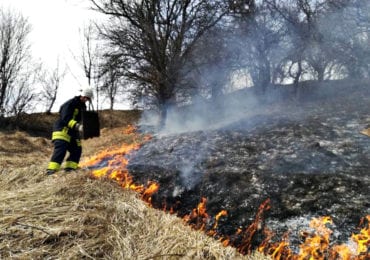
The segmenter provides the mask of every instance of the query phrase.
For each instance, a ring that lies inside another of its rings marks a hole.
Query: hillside
[[[368,113],[370,104],[369,82],[324,82],[321,88],[317,86],[309,91],[303,85],[299,96],[292,97],[286,86],[274,89],[271,96],[257,102],[250,90],[243,90],[216,101],[200,103],[193,107],[180,107],[167,115],[172,119],[165,129],[149,138],[142,133],[128,131],[127,125],[137,122],[141,113],[137,111],[102,111],[100,115],[102,128],[101,137],[83,141],[83,154],[82,165],[90,167],[69,175],[61,173],[50,178],[43,175],[52,150],[49,138],[52,123],[56,115],[23,115],[14,131],[15,122],[9,121],[2,125],[0,135],[0,201],[1,209],[0,258],[25,259],[42,258],[157,259],[266,259],[265,255],[240,256],[234,247],[223,247],[222,244],[234,245],[240,252],[249,253],[251,243],[277,258],[298,253],[313,255],[318,251],[330,259],[336,259],[336,255],[352,254],[357,259],[368,259],[367,247],[356,253],[352,244],[340,244],[359,232],[359,220],[366,216],[369,221],[368,176],[370,139],[359,132],[369,127]],[[334,232],[330,241],[324,237],[330,230],[324,225],[325,234],[319,234],[320,243],[309,243],[315,234],[306,232],[309,222],[323,216],[331,216],[334,224],[329,226]],[[141,148],[131,156],[128,165],[122,160],[125,154],[122,150],[135,143],[142,143]],[[161,187],[150,199],[141,190],[152,181]],[[265,250],[262,246],[268,230],[278,235]],[[190,228],[185,221],[196,229],[206,229],[208,234],[217,237],[218,241]],[[151,207],[176,211],[184,220]],[[126,173],[127,168],[138,183],[132,184]],[[142,124],[140,129],[151,131],[151,124]],[[202,208],[203,197],[207,199],[206,212]],[[94,176],[108,176],[116,181],[106,178],[98,179]],[[139,191],[123,190],[119,185]],[[261,214],[271,206],[264,218]],[[220,222],[216,221],[216,216],[223,216]],[[283,234],[289,229],[289,239]],[[219,215],[224,208],[228,214]],[[260,203],[267,198],[268,204]],[[260,212],[259,205],[265,205]],[[365,219],[361,224],[368,225]]]
[[[13,130],[9,124],[0,131],[0,212],[4,213],[0,217],[0,259],[79,259],[83,258],[104,259],[263,259],[263,256],[240,256],[233,247],[224,247],[214,239],[185,225],[181,219],[162,211],[153,209],[140,199],[137,193],[120,187],[113,181],[105,179],[94,179],[88,170],[81,170],[71,174],[60,173],[54,176],[45,176],[44,172],[52,151],[52,145],[48,137],[51,123],[56,115],[38,115],[25,116],[18,124],[18,130]],[[123,129],[130,123],[135,123],[138,118],[138,112],[115,111],[101,113],[102,125],[101,137],[83,141],[83,160],[109,147],[132,142],[133,138],[128,134],[124,134]]]
[[[8,131],[19,130],[27,133],[32,136],[39,136],[48,138],[51,136],[52,126],[59,114],[55,113],[48,114],[44,113],[34,113],[32,114],[22,114],[17,118],[0,118],[0,131]],[[141,114],[139,110],[103,110],[99,112],[99,116],[101,128],[111,128],[123,126],[137,121]]]

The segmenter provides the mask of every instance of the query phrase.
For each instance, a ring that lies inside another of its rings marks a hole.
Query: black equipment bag
[[[82,112],[83,133],[83,139],[87,139],[100,136],[100,127],[99,116],[97,111],[94,111],[92,103],[93,102],[89,102],[89,110],[83,111]]]

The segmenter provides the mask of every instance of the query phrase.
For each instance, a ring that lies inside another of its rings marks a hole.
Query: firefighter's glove
[[[83,130],[83,125],[78,123],[75,125],[75,129],[79,134],[81,138],[83,138],[84,128]]]

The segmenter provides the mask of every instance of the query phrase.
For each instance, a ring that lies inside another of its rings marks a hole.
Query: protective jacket
[[[78,164],[81,156],[82,150],[80,137],[79,133],[77,129],[75,129],[76,124],[80,122],[82,118],[82,112],[87,109],[85,103],[81,101],[80,96],[75,96],[75,97],[65,102],[61,107],[59,113],[59,119],[55,123],[53,128],[52,139],[54,146],[54,151],[50,161],[48,165],[48,170],[53,171],[58,171],[61,167],[63,161],[67,151],[70,153],[66,160],[65,169],[68,170],[73,170],[78,168]]]
[[[71,138],[79,139],[79,132],[75,128],[76,124],[80,122],[82,118],[82,111],[86,111],[86,105],[80,100],[80,96],[75,96],[75,97],[65,102],[60,108],[59,115],[59,119],[55,122],[52,135],[52,140],[63,140],[69,142],[71,141]]]

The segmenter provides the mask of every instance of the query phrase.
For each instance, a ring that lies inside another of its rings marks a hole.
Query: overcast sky
[[[72,55],[80,56],[81,52],[81,30],[83,30],[84,26],[88,25],[90,20],[95,20],[99,17],[97,13],[88,9],[89,4],[89,0],[0,0],[0,6],[12,10],[19,11],[23,16],[27,18],[32,27],[32,31],[29,38],[32,45],[32,54],[35,59],[41,59],[44,65],[50,69],[56,68],[58,56],[62,67],[65,63],[70,68],[65,79],[62,83],[55,106],[53,107],[53,111],[57,111],[60,105],[66,100],[78,94],[80,88],[87,85],[87,81],[83,76],[83,72]]]

